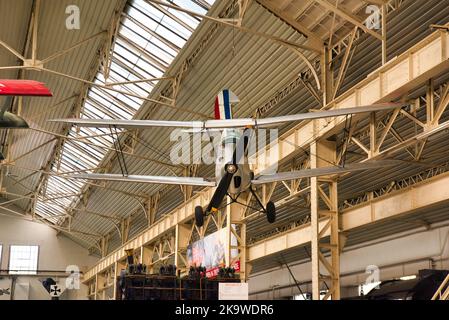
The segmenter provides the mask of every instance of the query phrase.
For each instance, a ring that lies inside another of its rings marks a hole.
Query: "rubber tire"
[[[276,219],[276,211],[275,204],[271,201],[267,203],[266,210],[267,221],[271,224],[275,223]]]
[[[201,206],[197,206],[196,208],[195,206],[195,222],[196,226],[200,228],[201,227],[204,225],[204,215],[203,208]]]

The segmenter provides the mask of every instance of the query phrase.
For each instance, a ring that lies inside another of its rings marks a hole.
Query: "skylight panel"
[[[158,5],[152,4],[144,0],[130,0],[125,11],[122,15],[121,25],[114,43],[109,73],[109,77],[106,81],[102,72],[98,73],[93,81],[96,85],[103,85],[163,77],[181,48],[185,45],[193,30],[198,26],[200,19],[179,11]],[[69,139],[65,142],[60,157],[53,166],[45,188],[41,190],[36,203],[36,214],[53,223],[58,223],[62,222],[67,209],[76,205],[79,199],[78,195],[86,184],[80,180],[68,179],[57,174],[79,171],[88,173],[97,168],[107,152],[114,149],[113,138],[109,135],[111,131],[107,128],[78,128],[73,126],[68,134]],[[118,92],[93,86],[88,91],[79,117],[89,119],[132,119],[146,100],[137,97],[148,97],[158,81],[148,82],[131,83],[110,87]],[[170,2],[201,14],[206,14],[209,7],[214,1],[210,0],[176,0]],[[70,196],[59,198],[57,194],[65,194]],[[122,129],[113,130],[119,134],[125,130]],[[138,96],[134,97],[127,94]]]

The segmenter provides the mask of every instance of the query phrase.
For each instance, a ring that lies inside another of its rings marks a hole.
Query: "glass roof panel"
[[[121,19],[121,23],[112,53],[109,77],[106,81],[102,72],[97,73],[94,83],[102,85],[162,77],[178,53],[200,22],[199,18],[194,18],[184,13],[142,0],[129,0]],[[38,196],[35,210],[37,214],[51,223],[60,223],[70,208],[76,206],[81,190],[86,185],[83,181],[63,178],[63,174],[80,172],[87,173],[93,172],[103,159],[107,152],[115,149],[111,135],[111,130],[103,128],[78,128],[74,126],[70,131],[61,151],[55,162],[45,185]],[[121,84],[113,86],[114,91],[96,87],[91,87],[86,96],[80,117],[88,119],[132,119],[145,100],[127,94],[144,97],[148,96],[157,83],[157,81],[131,84]],[[172,3],[201,14],[206,14],[214,0],[173,0]],[[114,130],[114,134],[122,132],[121,130]]]

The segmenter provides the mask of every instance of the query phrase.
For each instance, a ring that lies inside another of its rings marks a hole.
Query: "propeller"
[[[238,170],[238,165],[241,161],[244,156],[248,146],[250,138],[250,131],[247,129],[245,129],[241,138],[237,141],[236,146],[233,155],[232,162],[225,164],[225,174],[221,179],[216,190],[213,195],[211,200],[206,210],[206,213],[213,213],[217,211],[226,195],[231,184],[233,178],[235,174]]]

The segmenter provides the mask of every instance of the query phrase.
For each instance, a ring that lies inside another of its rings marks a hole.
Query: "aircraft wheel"
[[[195,223],[197,227],[202,227],[204,223],[204,215],[203,208],[201,206],[197,206],[196,208],[195,206]]]
[[[271,224],[275,222],[276,220],[276,211],[275,204],[271,201],[267,203],[266,209],[267,221]]]

